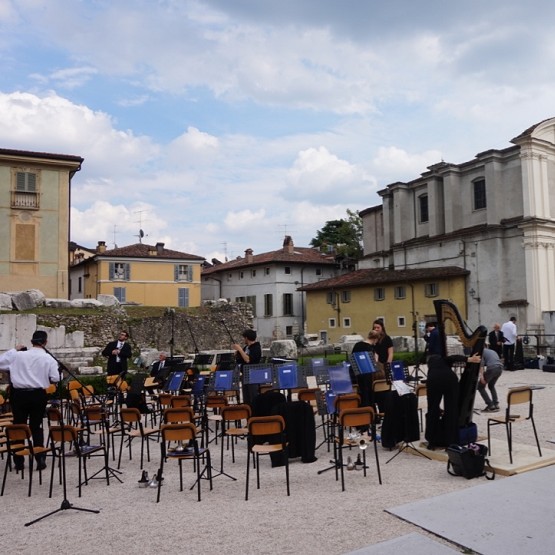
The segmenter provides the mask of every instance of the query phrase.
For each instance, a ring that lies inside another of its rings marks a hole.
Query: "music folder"
[[[391,377],[393,382],[398,381],[406,381],[407,375],[406,376],[405,366],[402,361],[391,361]]]
[[[225,390],[229,390],[233,389],[233,371],[214,371],[214,390],[220,391]]]
[[[267,384],[271,384],[273,382],[272,373],[272,367],[268,366],[260,368],[254,368],[247,365],[243,370],[246,378],[245,383],[261,385]]]
[[[180,391],[182,383],[185,376],[185,371],[180,371],[178,372],[172,372],[166,382],[164,389],[166,391]]]
[[[290,389],[298,387],[297,365],[295,363],[286,364],[280,365],[276,367],[276,377],[277,385],[279,389]]]
[[[337,397],[337,395],[332,391],[330,390],[325,393],[325,397],[327,412],[327,414],[333,414],[336,412],[335,401]]]
[[[329,372],[330,388],[336,395],[341,394],[352,393],[353,389],[348,366],[343,364],[329,367]]]
[[[373,354],[367,351],[361,351],[357,352],[352,352],[351,359],[354,365],[354,369],[357,373],[362,374],[370,374],[376,372],[376,368],[374,364],[373,358]]]

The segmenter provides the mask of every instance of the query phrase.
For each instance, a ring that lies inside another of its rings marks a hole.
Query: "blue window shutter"
[[[125,276],[125,280],[129,281],[130,279],[130,264],[125,264],[124,266]]]
[[[109,264],[109,279],[112,280],[114,279],[115,269],[115,263],[111,262]]]
[[[174,266],[174,281],[178,281],[179,279],[179,266],[180,265],[176,264]]]
[[[187,288],[180,288],[178,291],[178,306],[181,307],[188,307],[189,305],[189,289]]]
[[[187,268],[188,272],[187,277],[188,281],[191,282],[193,281],[193,269],[192,265],[188,265]]]

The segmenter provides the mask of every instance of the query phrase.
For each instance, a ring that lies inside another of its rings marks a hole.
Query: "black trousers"
[[[433,366],[428,366],[427,384],[427,397],[428,411],[426,417],[426,424],[425,437],[433,447],[442,446],[448,447],[451,443],[458,443],[458,401],[459,387],[457,375],[445,364],[439,367]],[[443,399],[443,413],[440,405]]]
[[[514,370],[514,362],[515,344],[503,344],[503,353],[504,359],[505,369],[510,370]]]
[[[44,446],[44,441],[43,420],[47,403],[47,395],[45,389],[25,390],[11,388],[10,396],[13,415],[13,420],[14,424],[29,424],[31,431],[34,446]],[[23,461],[23,457],[14,456],[14,462]]]

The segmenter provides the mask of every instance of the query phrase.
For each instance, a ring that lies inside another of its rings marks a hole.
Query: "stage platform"
[[[555,450],[546,448],[540,444],[542,452],[542,458],[538,454],[537,446],[533,445],[513,444],[513,464],[511,465],[509,461],[509,454],[506,440],[491,438],[491,444],[492,454],[487,457],[491,466],[499,476],[509,476],[548,466],[555,464]],[[443,461],[447,464],[447,453],[444,449],[431,451],[427,449],[425,441],[413,444],[417,450],[434,460]],[[487,446],[487,438],[479,438],[477,443],[483,444]],[[408,453],[415,453],[411,449],[407,449]]]
[[[385,511],[412,523],[467,550],[484,555],[504,555],[508,553],[551,553],[555,542],[555,530],[553,526],[553,500],[555,496],[555,466],[550,466],[492,481],[477,478],[475,487],[399,506]],[[414,551],[409,547],[410,553],[421,553]]]

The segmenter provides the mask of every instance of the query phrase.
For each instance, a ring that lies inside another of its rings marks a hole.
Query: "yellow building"
[[[190,307],[201,306],[201,266],[204,261],[203,257],[171,250],[164,248],[164,243],[158,243],[154,246],[140,243],[124,247],[107,250],[104,242],[100,240],[94,256],[82,260],[70,268],[71,286],[71,298],[97,298],[99,294],[114,295],[121,303],[130,303],[148,306]]]
[[[382,318],[389,336],[414,336],[414,325],[422,327],[425,322],[436,320],[433,302],[436,299],[448,299],[455,303],[459,309],[462,317],[466,317],[465,295],[467,270],[454,267],[401,270],[375,269],[363,269],[308,285],[302,288],[306,295],[307,319],[307,329],[309,333],[316,333],[329,343],[336,343],[342,335],[360,334],[365,338],[375,319]]]
[[[48,297],[67,299],[69,294],[68,265],[68,253],[70,206],[70,190],[71,180],[75,173],[81,169],[83,158],[76,156],[0,149],[0,246],[0,291],[18,291],[30,289],[39,289]]]

